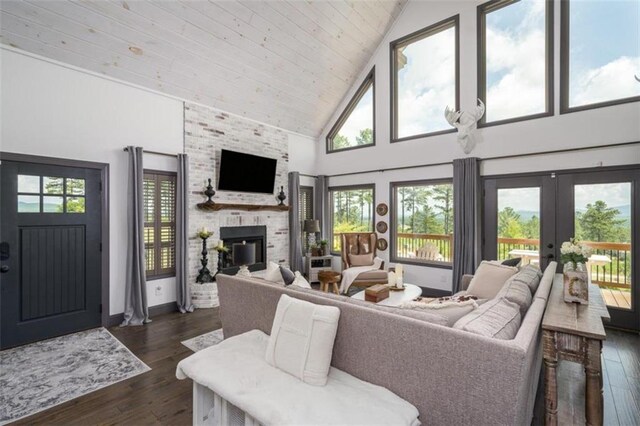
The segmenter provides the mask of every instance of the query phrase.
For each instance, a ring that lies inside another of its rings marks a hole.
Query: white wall
[[[409,1],[399,18],[379,46],[376,52],[321,134],[316,149],[318,174],[332,175],[360,171],[446,162],[466,156],[456,142],[456,134],[449,134],[390,144],[390,89],[389,42],[454,15],[460,14],[460,109],[469,109],[475,106],[477,97],[476,56],[476,11],[479,1]],[[482,158],[635,141],[640,141],[640,102],[559,115],[559,2],[555,2],[555,116],[478,129],[479,144],[470,155]],[[375,106],[376,134],[376,146],[368,148],[329,154],[325,153],[325,136],[374,64],[376,68]],[[481,174],[487,175],[640,163],[640,145],[629,146],[541,156],[485,161],[481,162]],[[452,167],[448,165],[329,178],[329,186],[376,182],[376,203],[389,202],[389,182],[415,179],[448,178],[452,177]],[[407,281],[434,288],[451,289],[451,270],[422,267],[407,266]],[[388,258],[388,251],[381,256]]]
[[[124,282],[126,259],[126,227],[127,155],[122,149],[128,145],[142,146],[148,150],[172,153],[183,152],[183,101],[93,74],[62,65],[11,49],[0,48],[1,74],[1,110],[0,151],[108,163],[110,167],[110,314],[122,313],[124,309]],[[289,150],[291,169],[313,174],[313,140],[291,133]],[[176,301],[175,280],[171,278],[147,282],[149,306]],[[145,168],[175,170],[175,161],[168,157],[145,155]],[[162,290],[156,295],[157,286]]]

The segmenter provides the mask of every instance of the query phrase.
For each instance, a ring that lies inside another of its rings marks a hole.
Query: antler
[[[457,128],[459,124],[457,123],[462,114],[460,111],[456,111],[452,109],[451,109],[447,106],[445,110],[445,117],[448,123],[452,126]]]
[[[473,115],[475,119],[475,121],[479,121],[481,119],[485,112],[485,106],[483,102],[478,98],[477,100],[478,104],[475,110]]]

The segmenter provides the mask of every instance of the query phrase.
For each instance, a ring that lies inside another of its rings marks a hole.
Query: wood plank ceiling
[[[30,52],[142,86],[313,137],[317,136],[370,58],[386,32],[400,12],[406,0],[258,1],[143,1],[139,0],[87,1],[33,0],[27,1],[1,0],[0,5],[0,42]]]

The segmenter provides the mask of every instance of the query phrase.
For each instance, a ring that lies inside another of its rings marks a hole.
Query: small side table
[[[320,291],[328,292],[330,283],[332,285],[334,294],[339,294],[339,288],[338,283],[341,279],[341,273],[333,271],[319,271],[318,274],[318,278],[320,282]]]
[[[306,257],[306,271],[309,283],[317,282],[319,281],[318,274],[321,271],[332,271],[332,262],[333,256],[329,255],[325,256],[310,256],[310,255]]]

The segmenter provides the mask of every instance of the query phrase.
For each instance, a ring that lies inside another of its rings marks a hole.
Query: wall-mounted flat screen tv
[[[269,158],[222,149],[221,151],[220,166],[218,185],[218,189],[228,191],[259,193],[264,193],[273,194],[275,180],[277,160]]]

